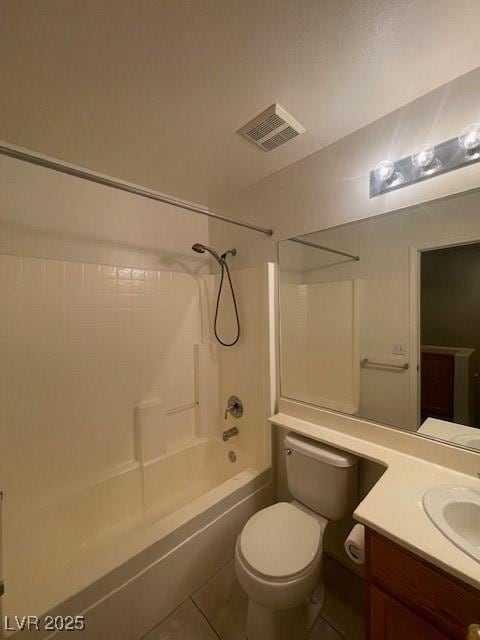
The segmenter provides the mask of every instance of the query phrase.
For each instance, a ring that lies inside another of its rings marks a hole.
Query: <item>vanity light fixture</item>
[[[458,139],[458,142],[461,148],[463,148],[471,157],[477,153],[480,153],[480,122],[477,122],[466,127],[461,133]]]
[[[384,160],[378,163],[370,173],[370,198],[374,197],[388,192],[441,174],[480,161],[480,122],[476,122],[465,128],[458,137],[451,139],[437,145],[424,144],[417,148],[411,155],[396,161]]]

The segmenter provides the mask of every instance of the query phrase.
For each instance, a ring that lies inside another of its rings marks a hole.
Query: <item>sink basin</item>
[[[423,498],[424,510],[435,526],[451,541],[468,555],[480,562],[480,491],[470,487],[446,485],[441,485],[427,490]]]

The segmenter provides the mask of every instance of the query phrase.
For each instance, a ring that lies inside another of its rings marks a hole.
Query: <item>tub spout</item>
[[[237,435],[238,435],[239,431],[237,427],[235,426],[223,431],[222,437],[223,441],[227,441],[231,438]]]

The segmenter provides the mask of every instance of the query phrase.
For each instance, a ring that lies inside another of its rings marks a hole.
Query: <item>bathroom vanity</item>
[[[472,624],[480,624],[480,591],[444,572],[372,530],[366,528],[366,565],[368,614],[367,639],[372,640],[440,640],[444,639],[465,640],[468,636],[468,627]]]
[[[480,624],[480,563],[449,540],[434,524],[425,511],[422,497],[433,487],[452,485],[480,489],[480,481],[473,476],[478,454],[453,448],[439,443],[426,443],[423,451],[419,445],[419,439],[414,436],[296,403],[281,398],[280,413],[270,419],[273,424],[383,464],[386,470],[357,506],[353,515],[354,519],[365,526],[365,567],[367,602],[367,640],[471,640],[479,636],[467,636],[469,625]],[[412,442],[415,446],[414,455],[408,452]],[[462,467],[469,475],[456,471],[457,466]]]

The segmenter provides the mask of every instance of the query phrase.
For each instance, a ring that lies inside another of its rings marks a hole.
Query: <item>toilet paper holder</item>
[[[365,560],[365,530],[364,526],[360,524],[356,524],[349,533],[345,541],[344,546],[347,556],[356,564],[364,564]]]

